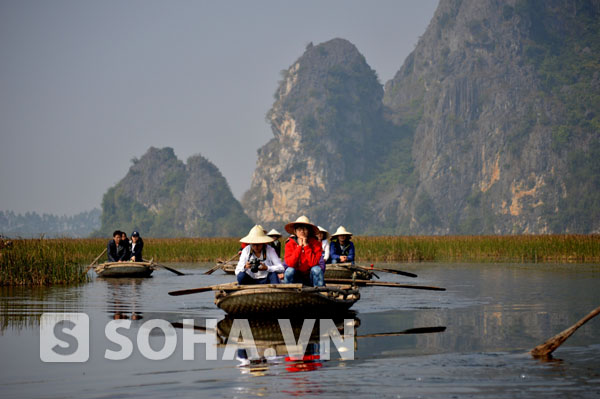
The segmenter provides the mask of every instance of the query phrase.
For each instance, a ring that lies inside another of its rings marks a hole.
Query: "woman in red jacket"
[[[318,231],[318,227],[310,222],[306,216],[301,216],[294,222],[289,223],[285,226],[285,230],[294,236],[289,239],[285,246],[285,264],[284,283],[302,283],[306,285],[317,286],[324,286],[324,279],[325,263],[322,256],[322,246],[320,241],[315,237]]]

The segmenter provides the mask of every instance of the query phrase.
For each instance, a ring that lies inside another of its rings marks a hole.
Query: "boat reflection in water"
[[[118,279],[104,279],[107,290],[107,299],[106,301],[108,314],[115,320],[123,319],[140,320],[144,317],[140,305],[142,301],[141,285],[145,279],[141,278],[120,278]]]
[[[222,346],[229,344],[240,344],[235,358],[241,363],[238,365],[244,374],[263,375],[267,373],[270,367],[277,366],[282,367],[288,372],[302,372],[319,370],[329,358],[334,349],[329,349],[333,345],[329,342],[331,331],[326,332],[320,331],[321,320],[299,319],[291,319],[289,326],[282,326],[278,319],[247,319],[252,335],[254,346],[249,349],[235,336],[237,332],[232,328],[236,319],[227,316],[217,324],[217,342]],[[350,312],[345,315],[326,322],[333,322],[338,333],[343,337],[348,326],[353,329],[352,348],[337,348],[343,358],[343,350],[357,350],[359,338],[387,337],[401,335],[424,334],[444,332],[446,328],[442,326],[414,328],[396,332],[386,332],[358,335],[357,330],[361,323],[355,312]],[[287,331],[290,326],[293,333],[293,345],[289,336],[287,346],[283,331]],[[312,323],[312,331],[308,331]],[[234,334],[230,336],[233,330]]]

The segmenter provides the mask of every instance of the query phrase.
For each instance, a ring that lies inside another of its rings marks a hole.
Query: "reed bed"
[[[517,236],[398,236],[358,237],[354,238],[354,242],[361,259],[380,261],[398,261],[402,262],[431,261],[502,262],[596,262],[600,261],[600,235],[521,235]]]
[[[426,261],[499,262],[525,262],[529,263],[546,262],[600,262],[600,235],[521,235],[514,236],[358,236],[353,238],[356,248],[358,261],[414,262]],[[80,283],[86,281],[87,277],[83,272],[89,263],[106,248],[107,239],[26,239],[13,241],[11,245],[0,245],[0,285],[39,285]],[[214,262],[220,259],[228,259],[237,253],[240,245],[237,238],[177,238],[171,239],[145,238],[144,257],[148,259],[152,258],[157,262]],[[104,256],[99,262],[106,261]]]
[[[60,240],[30,239],[32,240],[15,240],[8,243],[4,242],[0,251],[0,286],[30,285],[73,284],[85,282],[88,278],[78,260],[79,255],[75,251],[76,243],[72,241]]]

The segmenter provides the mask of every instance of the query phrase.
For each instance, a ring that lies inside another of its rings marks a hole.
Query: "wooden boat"
[[[356,279],[369,280],[373,278],[373,272],[356,267],[347,262],[342,264],[326,264],[325,278],[342,279],[351,279],[356,271]],[[234,275],[237,264],[237,262],[229,262],[221,265],[221,269],[227,274]]]
[[[374,272],[360,268],[355,266],[350,263],[342,263],[340,264],[327,264],[324,277],[331,279],[352,279],[355,272],[356,274],[355,279],[368,280],[372,279]]]
[[[156,268],[153,262],[105,262],[93,268],[99,277],[149,277]]]
[[[222,264],[221,268],[226,274],[230,274],[231,275],[235,274],[235,270],[237,266],[237,261],[235,262],[230,262]]]
[[[354,303],[360,299],[358,288],[353,288],[349,285],[337,285],[322,287],[308,287],[301,284],[240,285],[236,283],[219,285],[215,290],[215,304],[230,315],[239,316],[271,317],[277,315],[283,315],[297,317],[311,315],[336,315],[347,311]]]

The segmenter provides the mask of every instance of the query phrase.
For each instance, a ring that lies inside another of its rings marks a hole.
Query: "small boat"
[[[324,277],[331,279],[352,279],[355,272],[356,274],[355,279],[365,280],[369,280],[373,278],[374,272],[368,270],[364,268],[358,267],[349,263],[343,263],[339,264],[327,264]]]
[[[93,268],[99,277],[149,277],[156,268],[153,262],[105,262]]]
[[[235,262],[231,262],[222,264],[221,268],[226,274],[230,274],[231,275],[235,274],[235,270],[237,266],[237,261]]]
[[[215,304],[230,315],[238,316],[242,315],[258,317],[271,317],[275,315],[284,315],[297,317],[311,315],[336,315],[347,311],[354,303],[360,299],[360,294],[358,288],[347,285],[336,285],[321,287],[310,287],[299,284],[238,285],[237,283],[219,285],[215,293]]]

